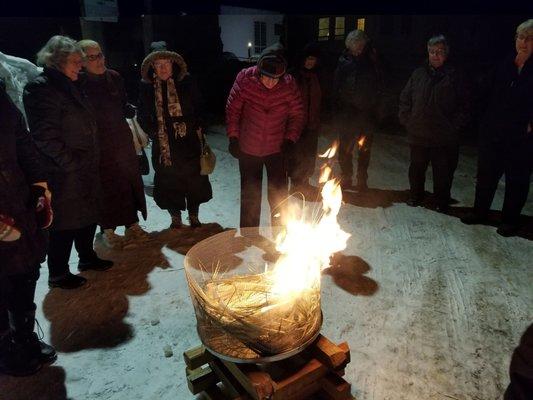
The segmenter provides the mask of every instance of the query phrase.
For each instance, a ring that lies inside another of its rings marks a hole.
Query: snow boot
[[[189,214],[189,220],[191,228],[195,228],[200,227],[202,226],[201,222],[200,222],[197,214]]]
[[[35,316],[35,311],[29,311],[19,316],[17,315],[10,314],[10,323],[12,327],[12,340],[27,350],[32,356],[37,358],[43,364],[54,362],[57,358],[56,350],[51,346],[45,343],[34,331],[36,321]],[[38,322],[37,324],[42,336],[44,336]]]
[[[170,229],[179,229],[183,227],[182,216],[181,218],[181,213],[177,214],[171,214],[172,221],[170,227]]]
[[[75,289],[85,284],[87,280],[84,277],[73,274],[69,272],[65,276],[58,279],[50,279],[49,277],[48,284],[50,288],[58,287],[65,289]]]
[[[104,271],[110,269],[114,265],[113,261],[101,259],[96,254],[90,258],[86,259],[80,258],[78,265],[78,270],[81,271],[91,270],[100,271]]]
[[[6,332],[0,333],[0,374],[4,374],[19,377],[33,375],[41,369],[42,364],[38,357],[30,348],[19,343],[13,340],[12,333],[8,331]]]

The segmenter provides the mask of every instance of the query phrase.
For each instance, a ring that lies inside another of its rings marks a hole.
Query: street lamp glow
[[[252,43],[250,42],[248,42],[248,47],[251,48],[252,47]]]

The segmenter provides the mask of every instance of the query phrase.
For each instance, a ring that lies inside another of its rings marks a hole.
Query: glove
[[[290,155],[292,154],[294,150],[295,142],[292,141],[288,139],[284,139],[284,140],[281,146],[281,151],[283,155]]]
[[[228,151],[234,158],[239,159],[239,158],[241,154],[238,138],[232,137],[229,141]]]
[[[31,185],[31,206],[35,207],[37,221],[37,225],[42,229],[48,228],[51,224],[53,220],[53,212],[51,206],[51,194],[47,187],[46,183],[40,183]]]
[[[0,241],[9,242],[15,241],[19,239],[22,233],[15,227],[15,223],[14,219],[5,215],[0,214]]]

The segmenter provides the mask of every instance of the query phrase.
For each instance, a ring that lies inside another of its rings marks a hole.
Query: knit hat
[[[167,50],[167,45],[166,41],[155,41],[151,43],[150,48],[150,52],[158,51]]]
[[[261,75],[264,75],[272,78],[277,79],[284,75],[286,71],[287,67],[287,62],[283,54],[284,49],[281,44],[277,43],[265,49],[262,53],[258,61],[258,69]]]

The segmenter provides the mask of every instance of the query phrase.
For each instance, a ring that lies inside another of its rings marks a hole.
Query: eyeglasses
[[[518,40],[528,42],[533,40],[533,35],[529,35],[517,34],[516,36],[515,34],[515,39]]]
[[[102,52],[99,53],[94,55],[87,55],[87,59],[90,61],[95,61],[104,58],[104,56]]]
[[[441,56],[446,55],[446,51],[444,50],[439,49],[437,50],[428,50],[428,52],[430,55],[434,55]]]

